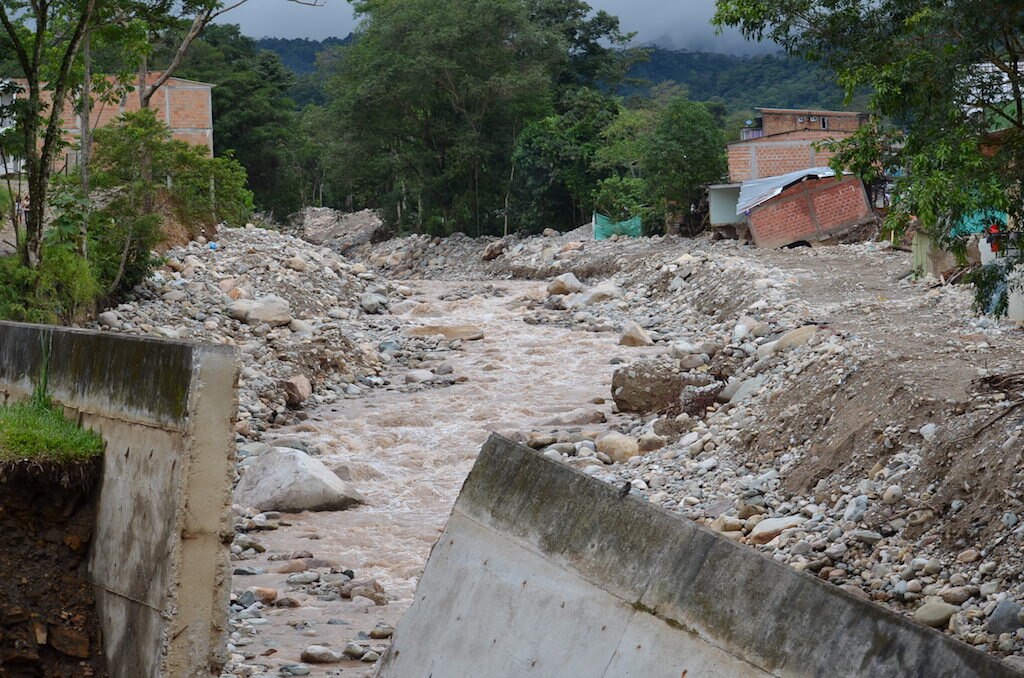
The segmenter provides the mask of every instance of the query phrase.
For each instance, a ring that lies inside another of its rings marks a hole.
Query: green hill
[[[631,83],[619,90],[625,96],[643,94],[652,86],[671,81],[685,87],[690,98],[701,101],[721,101],[729,111],[745,111],[759,106],[839,109],[850,108],[843,105],[843,93],[832,77],[816,66],[800,59],[783,55],[770,55],[746,57],[715,53],[665,49],[653,47],[648,62],[636,64],[630,72]],[[317,55],[325,49],[349,43],[354,37],[350,35],[344,38],[328,38],[324,40],[267,38],[256,40],[258,47],[277,53],[284,64],[299,76],[304,83],[315,70]],[[302,103],[316,98],[296,93],[295,98]]]
[[[649,61],[635,65],[630,75],[653,85],[670,81],[685,86],[691,98],[698,100],[721,100],[730,110],[747,109],[757,106],[789,108],[796,107],[843,109],[843,93],[832,77],[816,66],[800,59],[781,55],[748,57],[682,50],[668,50],[655,47],[651,52]],[[641,94],[649,85],[630,84],[622,94]]]
[[[344,38],[330,37],[323,40],[314,40],[303,38],[290,39],[265,37],[255,40],[258,47],[276,53],[288,68],[298,75],[303,75],[311,73],[315,70],[317,55],[322,51],[329,48],[349,43],[352,38],[351,34]]]

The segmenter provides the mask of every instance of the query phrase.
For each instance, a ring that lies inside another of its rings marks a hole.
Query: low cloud
[[[714,13],[715,0],[680,0],[670,3],[660,0],[591,0],[591,6],[619,16],[623,30],[637,33],[637,41],[642,44],[655,44],[668,48],[741,54],[756,54],[777,51],[775,45],[747,42],[737,31],[729,30],[718,36],[709,22]],[[255,37],[272,37],[321,39],[332,36],[343,37],[352,31],[356,24],[350,4],[341,0],[327,0],[323,6],[311,7],[282,0],[251,0],[223,16],[223,22],[240,24],[245,34]]]

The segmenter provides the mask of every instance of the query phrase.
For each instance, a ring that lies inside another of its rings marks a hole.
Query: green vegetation
[[[264,39],[252,44],[274,51],[297,76],[290,88],[276,75],[266,80],[279,86],[273,102],[284,107],[286,95],[300,106],[298,134],[287,141],[288,154],[269,140],[250,164],[241,144],[231,146],[255,178],[261,161],[276,170],[272,193],[252,182],[258,204],[280,213],[308,203],[344,208],[381,207],[390,221],[401,228],[444,235],[459,230],[474,234],[573,228],[589,220],[594,208],[623,218],[640,213],[655,232],[688,216],[702,185],[719,180],[725,172],[724,142],[735,138],[755,106],[844,108],[843,90],[822,67],[795,56],[746,57],[660,49],[638,50],[628,47],[630,36],[620,33],[617,19],[576,0],[489,0],[483,5],[461,2],[445,5],[420,1],[401,3],[355,3],[362,22],[354,35],[324,41]],[[250,104],[238,97],[231,106],[236,115]],[[246,59],[233,59],[230,66],[256,58],[249,50]]]
[[[103,454],[103,439],[94,432],[85,430],[65,418],[61,409],[53,404],[47,395],[48,387],[50,355],[49,339],[42,338],[42,363],[37,377],[32,396],[29,400],[0,406],[0,475],[3,475],[3,465],[27,462],[34,465],[53,463],[59,464],[88,461]]]
[[[10,405],[0,406],[0,464],[27,461],[39,463],[54,462],[61,463],[87,461],[103,454],[103,442],[99,435],[91,431],[84,430],[65,418],[61,409],[52,405],[33,402],[21,402]]]
[[[259,49],[257,41],[241,35],[236,25],[210,25],[205,31],[201,40],[195,42],[177,73],[183,77],[215,84],[212,95],[215,155],[233,157],[245,168],[248,178],[248,187],[253,193],[256,207],[282,217],[303,207],[300,184],[303,178],[301,152],[304,146],[299,133],[300,117],[289,95],[296,78],[275,54]],[[327,45],[341,42],[328,40]]]
[[[653,48],[648,61],[635,64],[628,75],[641,82],[631,82],[621,90],[626,96],[649,91],[651,87],[670,82],[678,84],[700,100],[723,102],[730,112],[749,111],[756,107],[845,109],[844,92],[833,75],[816,64],[795,56],[771,55],[744,57],[732,55]]]
[[[245,170],[232,158],[209,157],[204,149],[171,139],[169,129],[149,109],[121,117],[118,121],[97,131],[91,181],[103,201],[84,199],[77,181],[62,177],[53,182],[49,198],[53,217],[45,232],[37,267],[26,266],[18,255],[0,258],[0,319],[47,323],[70,323],[106,299],[113,298],[141,282],[153,267],[152,250],[162,238],[162,219],[173,218],[197,228],[223,221],[238,223],[247,218],[252,208],[252,195],[246,188]],[[138,161],[142,157],[149,159],[145,166]]]
[[[682,88],[636,93],[627,100],[615,95],[645,51],[627,47],[632,37],[621,32],[616,18],[577,0],[459,0],[444,4],[422,0],[397,3],[355,2],[362,23],[350,43],[320,55],[324,106],[307,106],[301,113],[304,138],[295,147],[303,198],[342,208],[378,208],[399,228],[442,235],[458,231],[475,234],[574,228],[587,221],[597,206],[617,214],[642,214],[655,231],[689,211],[703,184],[720,179],[725,167],[721,107],[688,101]],[[622,134],[635,113],[650,124]]]
[[[352,41],[352,35],[345,38],[331,37],[321,40],[313,40],[306,38],[297,38],[293,39],[264,37],[254,41],[256,47],[277,54],[284,66],[300,76],[313,73],[317,67],[317,59],[321,52],[336,47],[347,45]]]
[[[836,146],[835,166],[848,167],[870,179],[880,168],[899,170],[893,206],[886,225],[898,233],[913,224],[926,230],[937,240],[956,250],[965,244],[956,226],[966,216],[988,208],[1008,212],[1018,234],[1024,223],[1020,188],[1024,179],[1024,90],[1019,85],[1024,79],[1023,15],[1018,4],[989,0],[883,0],[877,3],[851,0],[718,0],[716,20],[720,25],[738,26],[747,36],[775,40],[791,54],[806,56],[834,72],[848,94],[870,88],[870,108],[876,123]],[[1019,250],[1001,265],[978,274],[979,292],[1004,290],[1014,268],[1024,265],[1024,256]],[[1006,304],[983,297],[978,306],[999,312]]]

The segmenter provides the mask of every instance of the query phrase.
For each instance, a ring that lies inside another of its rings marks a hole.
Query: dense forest
[[[834,79],[819,66],[795,57],[783,55],[769,55],[750,57],[682,50],[669,50],[655,47],[650,50],[649,61],[636,63],[630,71],[630,76],[641,82],[626,87],[624,93],[630,93],[650,86],[669,81],[685,86],[691,97],[703,100],[724,101],[730,110],[749,109],[759,106],[789,108],[820,108],[845,110],[843,92]]]
[[[843,91],[833,79],[818,66],[798,58],[782,54],[745,57],[726,54],[665,49],[653,46],[648,48],[648,59],[632,64],[626,80],[619,89],[619,94],[626,96],[646,93],[654,86],[669,82],[675,83],[685,88],[691,98],[703,101],[719,101],[725,103],[730,111],[748,110],[758,106],[823,108],[845,110]],[[316,71],[318,55],[336,46],[348,44],[354,36],[350,35],[345,38],[328,38],[322,41],[305,39],[260,38],[254,42],[258,47],[276,53],[289,69],[300,77]]]
[[[265,37],[255,40],[255,45],[260,49],[270,51],[278,55],[285,66],[298,75],[310,74],[316,70],[318,55],[326,50],[347,44],[353,39],[351,34],[345,38],[329,37],[322,40],[314,40],[306,38],[297,38],[293,39]]]

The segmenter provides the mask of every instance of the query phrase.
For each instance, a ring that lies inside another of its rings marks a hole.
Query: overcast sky
[[[644,44],[655,43],[661,46],[696,50],[746,54],[774,51],[765,47],[745,42],[741,35],[733,33],[717,36],[708,22],[714,12],[714,0],[588,0],[595,9],[603,9],[619,16],[624,30],[638,32],[637,40]],[[243,32],[253,37],[303,37],[317,39],[334,36],[343,37],[351,31],[355,24],[350,5],[343,0],[323,0],[325,4],[321,7],[304,6],[282,0],[249,0],[246,4],[224,15],[224,21],[241,25]]]

